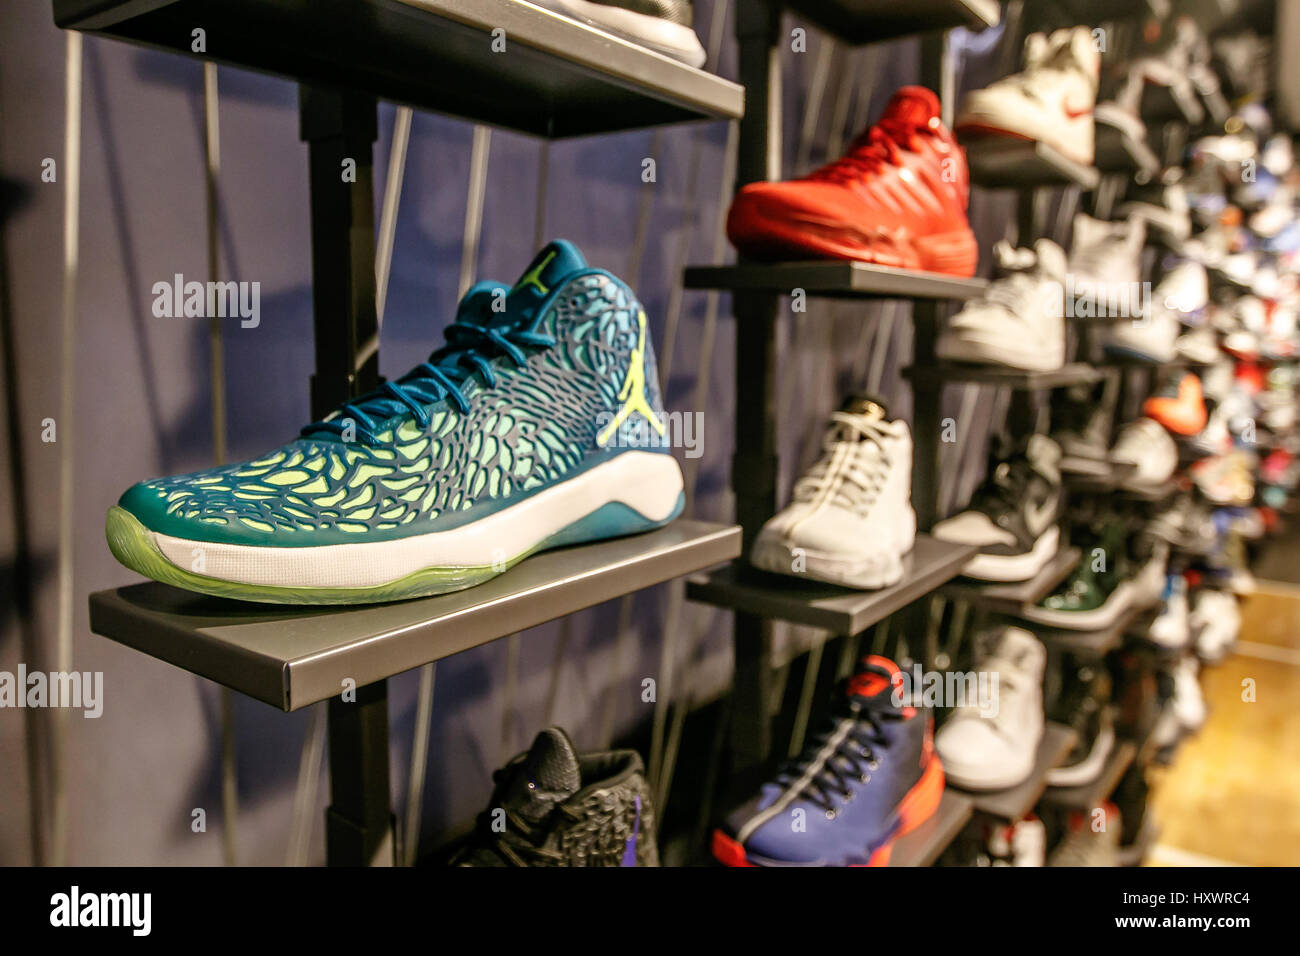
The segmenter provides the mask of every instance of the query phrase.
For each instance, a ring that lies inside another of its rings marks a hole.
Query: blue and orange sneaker
[[[253,461],[136,484],[107,513],[107,537],[114,556],[127,567],[156,580],[207,594],[255,601],[306,604],[377,602],[453,591],[483,582],[539,550],[660,528],[678,515],[684,504],[682,473],[670,452],[645,312],[628,286],[606,271],[589,267],[574,245],[558,239],[541,251],[514,287],[481,282],[464,297],[443,346],[413,371],[304,428],[299,437]]]
[[[887,866],[894,842],[932,816],[940,803],[945,783],[943,768],[933,748],[933,720],[928,710],[902,702],[899,666],[880,656],[866,657],[843,690],[828,727],[808,744],[800,758],[783,767],[774,781],[763,785],[758,796],[739,808],[713,836],[714,857],[728,866]]]

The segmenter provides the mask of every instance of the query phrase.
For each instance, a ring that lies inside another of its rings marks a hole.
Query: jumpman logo
[[[541,274],[557,253],[553,250],[534,268],[529,270],[518,282],[512,291],[518,290],[529,285],[535,286],[542,295],[547,295],[550,291],[541,281]]]
[[[597,445],[604,446],[614,433],[628,418],[633,412],[638,412],[647,420],[661,437],[665,435],[665,427],[649,404],[645,391],[646,379],[644,366],[646,318],[643,310],[638,310],[638,341],[630,356],[628,372],[617,398],[624,403],[610,423],[597,437]]]

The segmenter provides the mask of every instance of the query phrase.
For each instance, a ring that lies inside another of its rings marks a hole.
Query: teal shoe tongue
[[[588,267],[586,260],[574,244],[564,239],[556,239],[547,244],[535,257],[509,292],[505,313],[494,316],[493,325],[526,325],[536,318],[538,306],[573,274]]]

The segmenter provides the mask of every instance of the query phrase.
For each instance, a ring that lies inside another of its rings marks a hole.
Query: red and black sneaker
[[[883,266],[940,272],[965,277],[975,274],[978,247],[966,216],[969,193],[969,176],[964,151],[941,122],[938,98],[928,89],[908,85],[896,91],[879,122],[856,139],[845,156],[800,179],[783,182],[757,182],[742,187],[732,203],[727,222],[728,237],[743,255],[762,260],[821,258],[855,259]]]

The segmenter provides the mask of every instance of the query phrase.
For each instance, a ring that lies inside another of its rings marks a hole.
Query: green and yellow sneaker
[[[256,601],[303,604],[376,602],[442,593],[482,583],[538,550],[657,529],[679,515],[684,503],[682,474],[670,451],[645,313],[628,286],[605,270],[590,268],[574,245],[559,239],[543,249],[513,288],[482,282],[463,299],[444,346],[411,372],[304,428],[298,438],[255,460],[136,484],[107,513],[107,538],[118,561],[149,578],[207,594]]]

